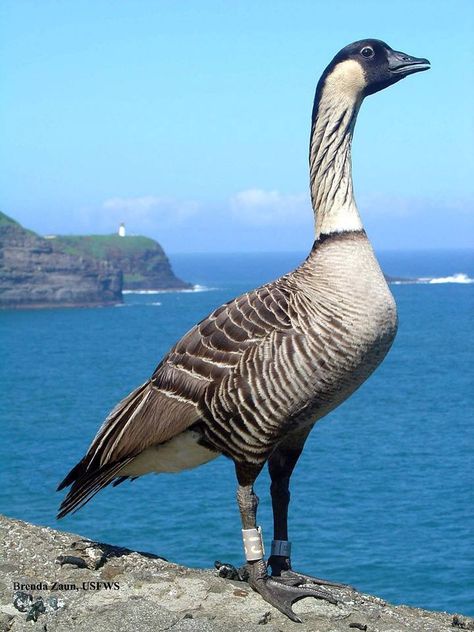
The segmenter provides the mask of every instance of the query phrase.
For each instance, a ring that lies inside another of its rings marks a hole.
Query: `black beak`
[[[406,54],[402,52],[392,50],[389,52],[388,59],[389,69],[392,74],[400,77],[401,78],[414,73],[430,69],[430,62],[424,58],[417,58]]]

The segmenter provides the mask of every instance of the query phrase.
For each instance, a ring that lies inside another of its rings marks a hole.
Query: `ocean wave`
[[[192,288],[178,289],[167,289],[145,290],[123,290],[122,293],[127,295],[131,294],[146,295],[150,295],[170,293],[187,293],[204,292],[216,290],[218,288],[195,284]]]
[[[469,277],[466,273],[456,273],[450,276],[442,277],[422,277],[410,279],[398,279],[391,282],[396,285],[411,284],[444,284],[449,283],[466,284],[470,284],[474,283],[474,278]]]
[[[457,273],[451,276],[431,278],[428,282],[431,284],[446,283],[456,283],[467,284],[474,283],[474,279],[470,277],[464,273]]]
[[[218,288],[214,287],[210,287],[202,285],[197,284],[192,287],[194,288],[179,290],[179,291],[183,293],[204,292],[217,290]]]
[[[127,295],[133,294],[142,295],[153,295],[163,293],[163,290],[124,290],[123,289],[122,294]]]
[[[160,306],[163,304],[159,301],[154,301],[156,302],[136,303],[123,303],[114,305],[113,307],[118,308],[124,308],[148,306]]]

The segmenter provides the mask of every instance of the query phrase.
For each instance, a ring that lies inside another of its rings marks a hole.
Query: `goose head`
[[[320,83],[320,91],[326,88],[336,96],[341,95],[360,101],[366,96],[377,92],[399,81],[408,75],[430,69],[430,62],[424,58],[418,58],[393,49],[383,41],[375,39],[364,39],[352,43],[340,50],[323,73]]]

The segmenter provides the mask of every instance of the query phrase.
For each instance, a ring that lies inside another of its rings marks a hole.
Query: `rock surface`
[[[0,212],[0,308],[25,308],[110,305],[122,302],[122,272],[111,263],[57,251],[52,245],[52,240],[43,238],[25,228],[4,214]]]
[[[362,594],[348,588],[331,590],[339,605],[308,598],[295,604],[294,609],[303,620],[302,624],[293,623],[264,601],[244,583],[218,577],[216,571],[190,569],[170,563],[156,556],[93,542],[74,535],[0,516],[0,535],[2,542],[0,565],[0,631],[78,632],[158,632],[169,630],[176,632],[318,632],[351,632],[356,629],[374,632],[452,632],[463,629],[474,630],[473,619],[401,606],[393,606],[376,597]]]

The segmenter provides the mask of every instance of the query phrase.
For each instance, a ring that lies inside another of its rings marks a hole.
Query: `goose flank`
[[[334,591],[339,585],[294,571],[291,566],[291,551],[287,523],[290,477],[313,425],[353,393],[383,360],[393,341],[397,327],[396,306],[364,230],[353,193],[351,169],[351,142],[357,115],[363,99],[411,74],[428,69],[429,61],[395,51],[381,40],[365,39],[346,46],[333,59],[318,82],[313,107],[309,155],[311,201],[315,215],[315,241],[309,256],[297,269],[216,309],[178,341],[161,361],[150,378],[119,403],[108,416],[84,456],[57,488],[71,487],[60,508],[58,518],[79,509],[104,487],[152,472],[176,472],[199,465],[223,454],[234,462],[248,582],[263,598],[295,621],[299,621],[291,604],[309,595],[336,603]],[[258,500],[252,486],[265,464],[269,466],[274,524],[274,537],[268,562],[264,558],[262,535],[256,520]]]

